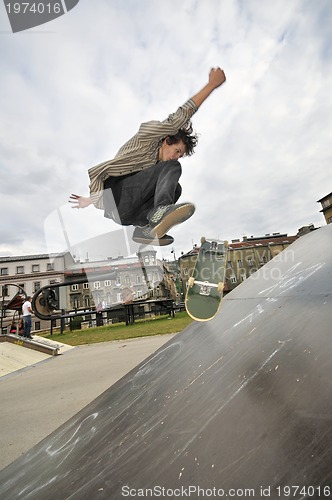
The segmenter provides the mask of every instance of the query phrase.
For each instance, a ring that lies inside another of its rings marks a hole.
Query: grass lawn
[[[185,312],[180,312],[175,314],[174,318],[167,316],[160,316],[150,319],[137,321],[133,324],[127,326],[123,323],[79,330],[75,330],[72,332],[66,330],[63,334],[44,334],[43,336],[52,340],[74,346],[109,341],[155,335],[177,333],[183,329],[193,321]]]

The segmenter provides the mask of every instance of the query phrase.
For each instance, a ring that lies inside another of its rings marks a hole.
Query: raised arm
[[[196,94],[192,98],[197,107],[200,107],[201,105],[214,90],[223,84],[226,80],[225,74],[223,70],[218,67],[210,70],[208,83]]]

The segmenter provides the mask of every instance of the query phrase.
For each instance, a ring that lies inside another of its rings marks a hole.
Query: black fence
[[[160,300],[140,301],[136,301],[103,309],[99,311],[93,310],[79,310],[64,312],[59,318],[58,314],[56,320],[61,319],[62,326],[64,319],[69,319],[69,325],[71,330],[76,329],[87,323],[92,327],[94,323],[98,326],[111,323],[113,324],[123,322],[127,325],[134,324],[135,320],[142,319],[150,316],[167,315],[174,317],[176,311],[183,310],[181,306],[175,305],[173,299],[158,299]],[[50,326],[54,326],[53,321]]]

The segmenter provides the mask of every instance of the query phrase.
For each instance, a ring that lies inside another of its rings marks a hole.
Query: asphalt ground
[[[0,438],[0,471],[9,464],[55,430],[84,407],[173,337],[173,335],[161,335],[127,340],[80,346],[67,350],[64,345],[58,356],[51,356],[5,342],[0,344],[0,395],[1,405],[0,414],[1,429]]]

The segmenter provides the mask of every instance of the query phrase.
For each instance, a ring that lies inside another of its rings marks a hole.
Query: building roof
[[[287,234],[274,233],[271,235],[266,235],[262,237],[244,237],[243,241],[237,240],[233,240],[232,243],[229,243],[229,249],[234,250],[242,248],[250,248],[271,245],[290,244],[294,242],[300,236],[296,235],[292,236],[288,236]],[[197,255],[199,251],[200,247],[196,246],[185,254],[181,255],[180,259],[182,258],[186,258]]]
[[[7,262],[24,261],[32,260],[53,259],[57,257],[61,257],[65,255],[65,253],[52,253],[48,254],[38,254],[34,255],[18,256],[14,256],[0,257],[0,262],[5,263]]]
[[[284,237],[275,237],[251,238],[244,241],[235,242],[229,243],[229,248],[232,249],[244,248],[255,247],[270,245],[290,244],[294,242],[298,237],[297,235],[293,236],[289,236],[285,235],[281,235]]]
[[[323,201],[331,197],[332,196],[332,192],[330,193],[327,195],[326,195],[320,199],[316,201],[318,202],[318,203]]]

